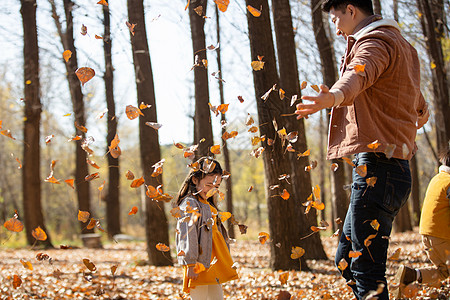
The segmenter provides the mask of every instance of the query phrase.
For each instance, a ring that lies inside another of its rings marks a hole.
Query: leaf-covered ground
[[[180,267],[159,267],[147,266],[143,264],[147,257],[144,243],[120,243],[107,245],[102,249],[35,250],[23,249],[4,249],[0,251],[0,299],[182,299],[181,290],[182,279]],[[268,269],[269,245],[262,245],[257,241],[238,241],[232,245],[233,256],[237,264],[241,279],[224,284],[226,299],[288,299],[290,298],[278,298],[281,292],[289,292],[293,299],[354,299],[350,290],[339,276],[332,262],[334,255],[336,239],[322,238],[330,260],[326,261],[307,261],[312,272],[275,272]],[[388,261],[388,280],[391,280],[400,264],[405,263],[414,267],[428,265],[425,253],[421,250],[420,235],[415,232],[392,235],[390,253],[394,252],[397,248],[401,248],[399,261]],[[450,282],[448,278],[442,287],[436,288],[421,286],[414,286],[411,291],[419,299],[450,299]],[[88,259],[96,268],[96,272],[90,272],[83,260]],[[280,274],[288,277],[286,285],[280,283]],[[46,253],[48,257],[41,255],[42,261],[36,259],[37,253]],[[14,289],[14,283],[21,285]],[[113,276],[113,270],[117,266]]]

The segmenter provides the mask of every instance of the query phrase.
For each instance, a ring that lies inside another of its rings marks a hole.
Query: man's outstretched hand
[[[298,115],[296,119],[304,118],[308,118],[312,114],[322,109],[328,108],[333,106],[335,101],[334,95],[329,92],[329,88],[323,84],[319,86],[321,92],[316,96],[302,96],[301,98],[304,100],[308,100],[314,102],[309,104],[301,103],[296,105],[297,110],[294,113]]]

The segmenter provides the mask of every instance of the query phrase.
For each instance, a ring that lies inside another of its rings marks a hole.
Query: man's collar
[[[373,15],[366,18],[358,24],[358,25],[355,29],[353,34],[349,36],[355,40],[359,39],[363,36],[376,28],[383,26],[386,26],[393,27],[400,31],[400,28],[395,20],[385,19],[384,19],[379,15]]]
[[[355,28],[352,34],[351,33],[352,37],[354,35],[362,29],[371,23],[382,19],[382,16],[378,15],[370,15],[361,21]]]

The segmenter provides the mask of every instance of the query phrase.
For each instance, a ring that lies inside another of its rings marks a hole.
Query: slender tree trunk
[[[25,103],[24,140],[22,184],[23,193],[24,219],[26,231],[27,242],[31,245],[36,241],[32,235],[32,231],[39,226],[47,233],[48,239],[39,243],[51,248],[52,246],[49,235],[44,224],[44,219],[41,202],[41,196],[40,155],[40,124],[42,107],[40,100],[39,63],[39,54],[36,19],[36,11],[37,5],[36,0],[21,0],[21,12],[23,24],[24,36],[24,85]]]
[[[74,43],[74,35],[72,10],[75,4],[70,0],[64,0],[64,8],[66,20],[66,29],[64,33],[57,13],[55,4],[53,0],[49,0],[52,6],[52,13],[64,50],[70,50],[72,54],[71,58],[65,63],[72,103],[76,123],[81,126],[85,126],[86,121],[83,97],[81,89],[81,85],[75,73],[78,68],[77,57],[77,52]],[[83,137],[76,141],[76,158],[75,183],[79,210],[84,211],[88,211],[92,214],[90,203],[90,184],[84,178],[89,175],[88,170],[88,166],[86,160],[87,155],[81,146],[83,141],[86,137],[86,133],[75,127],[76,135]],[[86,229],[86,224],[80,222],[80,228],[83,233],[93,233],[95,229]]]
[[[381,1],[379,0],[373,0],[373,5],[374,13],[379,15],[383,14],[382,13]]]
[[[433,82],[435,125],[438,152],[444,151],[448,148],[450,137],[450,118],[447,118],[450,114],[449,82],[447,76],[441,40],[445,37],[444,20],[444,4],[443,0],[417,0],[418,8],[421,13],[421,23],[426,42],[428,53],[431,63],[431,67]]]
[[[336,81],[338,77],[338,72],[336,66],[335,55],[333,45],[325,27],[324,18],[320,7],[321,1],[319,0],[311,0],[311,11],[313,23],[313,29],[319,52],[324,83],[330,88]],[[338,167],[330,173],[331,198],[333,219],[335,220],[339,218],[344,221],[349,202],[349,198],[344,188],[346,181],[346,177],[345,166],[342,160],[334,159],[330,162]],[[329,114],[330,110],[327,110],[327,119],[329,125]],[[337,224],[333,221],[333,229],[336,230]],[[349,174],[351,180],[351,171]]]
[[[191,32],[194,57],[194,64],[198,64],[194,68],[195,102],[194,133],[195,140],[194,143],[197,143],[203,139],[206,139],[199,144],[198,152],[198,156],[211,155],[210,148],[213,144],[213,136],[211,122],[211,118],[209,106],[209,96],[208,77],[207,66],[203,62],[207,59],[206,54],[206,49],[204,28],[205,18],[202,18],[206,15],[207,1],[205,0],[191,0],[189,7],[189,12]],[[196,10],[202,13],[197,13]]]
[[[151,185],[155,188],[162,183],[162,176],[152,177],[152,166],[161,160],[161,155],[159,143],[159,139],[157,131],[144,124],[147,122],[157,122],[156,104],[155,97],[153,77],[145,24],[143,0],[127,0],[128,10],[129,22],[136,25],[134,35],[130,34],[136,78],[137,92],[137,100],[152,107],[144,111],[144,116],[139,117],[140,146],[141,162],[146,185]],[[172,262],[169,251],[165,255],[156,249],[156,245],[159,243],[169,244],[168,224],[164,208],[164,203],[155,201],[145,196],[145,214],[146,218],[145,222],[147,246],[147,250],[150,263],[157,266],[172,265]]]
[[[321,198],[326,207],[328,205],[328,200],[326,199],[325,180],[327,174],[330,174],[325,169],[326,164],[325,160],[326,147],[324,142],[327,138],[327,135],[324,122],[324,111],[321,109],[319,119],[319,133],[320,137],[319,142],[319,163],[318,161],[320,176],[319,182],[320,180],[321,194]],[[322,220],[326,220],[325,209],[321,211],[321,216]]]
[[[217,61],[219,73],[218,74],[219,82],[220,103],[223,104],[225,103],[222,76],[221,51],[220,47],[216,49],[217,57]],[[226,186],[226,195],[227,211],[233,214],[233,208],[232,185],[232,177],[228,177],[225,182]],[[225,167],[226,170],[231,173],[231,167],[229,150],[226,141],[222,139],[222,149],[224,157]],[[216,25],[217,41],[220,46],[220,21],[219,10],[217,6],[215,6],[216,20]],[[230,237],[234,239],[235,237],[234,225],[228,220],[228,233]],[[221,114],[221,120],[224,124],[227,122],[225,114]],[[222,127],[222,136],[226,131],[226,127]]]
[[[393,0],[393,12],[394,20],[398,22],[399,22],[398,6],[398,0]]]
[[[103,6],[104,22],[104,34],[103,38],[105,62],[105,72],[104,76],[106,101],[108,110],[107,117],[107,145],[110,145],[117,132],[117,119],[115,113],[114,88],[113,87],[114,80],[113,76],[112,53],[112,42],[110,28],[110,13],[109,6]],[[119,189],[120,184],[119,165],[119,159],[115,158],[108,154],[108,174],[109,172],[108,188],[106,198],[106,207],[107,229],[110,235],[113,236],[121,232],[120,212]]]
[[[412,210],[412,221],[414,226],[418,226],[419,224],[421,211],[420,200],[420,188],[419,173],[418,164],[416,156],[413,156],[413,157],[410,162],[411,171],[412,177],[412,190],[411,194]]]
[[[292,24],[291,8],[288,0],[272,0],[274,23],[277,44],[279,69],[280,73],[280,87],[289,95],[297,95],[299,99],[301,95],[299,80],[294,32]],[[297,160],[297,154],[289,152],[282,158],[289,160],[290,173],[293,187],[293,194],[290,204],[300,206],[311,195],[311,182],[310,173],[305,171],[305,167],[309,165],[309,161],[308,157],[303,157]],[[296,150],[302,153],[308,149],[303,119],[297,120],[294,115],[281,120],[280,130],[283,124],[288,132],[298,131],[298,139],[294,146]],[[312,259],[327,259],[320,239],[320,235],[314,235],[306,239],[300,240],[297,244],[305,249],[305,258]],[[297,212],[298,232],[301,237],[309,235],[311,225],[317,225],[317,216],[314,211],[306,215],[297,209],[293,208]],[[291,99],[282,100],[282,109],[286,115],[295,111],[295,105],[290,105]]]

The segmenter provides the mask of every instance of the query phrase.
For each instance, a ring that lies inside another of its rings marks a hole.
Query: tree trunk
[[[56,11],[56,7],[53,0],[49,0],[52,7],[52,13],[64,50],[70,50],[72,54],[71,58],[65,63],[72,104],[76,123],[81,126],[85,126],[86,119],[82,92],[80,82],[74,72],[78,69],[77,56],[77,52],[74,43],[73,21],[72,10],[75,4],[70,0],[64,0],[64,8],[66,20],[66,29],[64,33]],[[88,166],[86,160],[86,153],[81,146],[86,137],[85,133],[75,126],[76,135],[83,137],[76,141],[76,156],[75,183],[79,210],[84,211],[88,211],[92,214],[90,203],[90,184],[84,178],[89,175],[88,170]],[[80,223],[80,228],[83,233],[93,233],[95,229],[86,229],[86,223]]]
[[[411,194],[412,210],[412,221],[414,226],[418,226],[419,224],[421,212],[420,201],[420,188],[419,173],[418,164],[416,156],[413,156],[410,162],[411,171],[412,177],[412,190]]]
[[[218,80],[219,87],[220,99],[220,103],[223,104],[225,103],[224,96],[224,92],[222,78],[221,49],[220,51],[220,47],[216,49],[217,57],[217,61],[219,73],[218,74],[219,82]],[[226,187],[226,195],[227,211],[233,214],[233,208],[232,185],[232,177],[228,177],[225,181]],[[225,166],[225,170],[231,173],[231,167],[229,151],[226,141],[222,139],[222,149],[224,157]],[[216,4],[215,8],[216,18],[216,24],[217,42],[220,46],[220,21],[219,10]],[[233,239],[235,238],[235,234],[234,225],[229,220],[227,226],[229,237]],[[226,118],[225,114],[221,114],[221,119],[222,123],[226,123]],[[222,136],[226,131],[226,127],[222,127]]]
[[[194,134],[195,139],[193,143],[197,143],[203,139],[206,139],[199,144],[197,156],[211,155],[210,148],[213,144],[213,136],[211,124],[211,118],[209,106],[209,95],[208,80],[207,63],[205,67],[203,61],[207,59],[206,54],[206,49],[204,27],[205,19],[202,17],[206,15],[207,0],[191,0],[189,7],[189,13],[194,59],[194,64],[198,64],[194,69],[195,101]],[[199,11],[201,6],[202,7],[200,16],[195,10]]]
[[[395,218],[394,221],[394,230],[397,232],[402,232],[411,231],[412,229],[411,219],[410,214],[409,207],[409,203],[412,198],[410,197],[403,207],[400,209],[398,214]]]
[[[158,135],[157,131],[144,124],[147,122],[157,122],[157,117],[153,77],[145,24],[143,0],[127,0],[128,10],[129,22],[136,25],[134,35],[130,34],[136,78],[137,92],[137,96],[138,102],[142,102],[147,105],[151,105],[151,109],[146,110],[143,116],[139,117],[140,146],[141,162],[146,185],[151,185],[155,188],[162,183],[162,176],[152,177],[152,166],[161,160],[161,155]],[[164,208],[164,203],[151,200],[148,196],[145,196],[145,214],[146,218],[145,222],[147,246],[147,250],[150,263],[157,266],[163,266],[172,265],[172,262],[169,251],[166,255],[156,249],[156,245],[159,243],[169,244],[168,224]]]
[[[272,0],[274,23],[277,44],[279,69],[280,73],[280,87],[289,95],[296,95],[299,99],[301,96],[301,91],[299,81],[294,33],[292,22],[291,10],[289,0]],[[286,152],[287,154],[282,159],[289,159],[290,172],[293,190],[292,200],[290,200],[290,204],[302,207],[302,203],[311,195],[311,182],[310,173],[305,171],[305,167],[310,164],[308,157],[304,157],[297,159],[297,153]],[[308,149],[303,119],[297,120],[295,116],[283,117],[278,124],[280,129],[285,127],[287,132],[298,131],[298,141],[294,143],[296,150],[302,153]],[[312,259],[327,259],[320,239],[320,235],[316,234],[308,238],[298,241],[292,240],[293,246],[298,245],[305,249],[305,258]],[[302,213],[302,209],[295,208],[297,214],[298,234],[302,237],[310,233],[310,227],[317,224],[317,216],[315,210],[306,215]],[[291,106],[289,97],[286,99],[282,100],[281,109],[286,114],[292,114],[295,110],[295,105]]]
[[[324,18],[320,6],[321,0],[311,0],[311,11],[313,23],[313,28],[317,45],[319,52],[324,83],[330,88],[336,81],[338,77],[338,73],[336,65],[334,49],[326,30],[324,22]],[[349,198],[344,188],[346,177],[345,167],[343,161],[338,159],[334,159],[330,162],[337,165],[337,170],[330,172],[331,197],[333,221],[338,218],[344,221],[349,202]],[[328,124],[330,119],[329,114],[330,110],[327,110],[327,116]],[[336,230],[338,224],[333,222],[333,229]],[[352,174],[350,171],[349,176],[351,180]]]
[[[107,105],[107,145],[110,145],[117,132],[117,118],[115,114],[115,107],[113,83],[113,74],[112,55],[111,51],[112,47],[112,42],[110,30],[110,13],[109,6],[103,6],[104,22],[104,34],[103,39],[105,62],[105,72],[104,76],[106,101]],[[120,212],[119,189],[120,184],[119,159],[107,154],[108,164],[108,171],[109,175],[108,184],[108,188],[106,198],[106,208],[107,230],[111,237],[121,232]]]
[[[379,15],[383,14],[382,13],[381,1],[379,0],[373,0],[373,5],[374,13]]]
[[[435,127],[437,140],[437,148],[439,153],[447,150],[450,137],[450,118],[447,118],[450,114],[449,81],[448,82],[441,40],[445,36],[444,29],[444,4],[443,0],[417,0],[418,8],[422,15],[421,20],[422,29],[425,37],[428,53],[430,59],[431,65],[434,100]]]
[[[398,0],[393,0],[393,16],[395,21],[399,22],[398,6]]]
[[[40,155],[40,123],[42,107],[40,100],[39,61],[39,54],[36,19],[36,11],[37,5],[36,0],[29,1],[21,0],[21,13],[23,22],[24,38],[24,87],[25,103],[24,140],[22,184],[23,193],[24,219],[27,241],[30,245],[34,244],[36,240],[32,235],[32,231],[39,226],[47,233],[47,240],[38,243],[48,247],[52,247],[49,234],[46,230],[41,203],[41,196]]]

